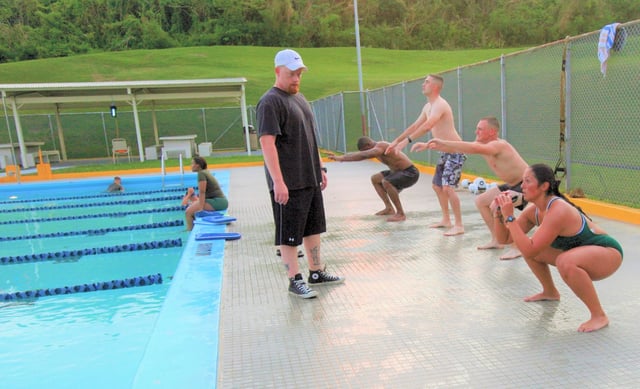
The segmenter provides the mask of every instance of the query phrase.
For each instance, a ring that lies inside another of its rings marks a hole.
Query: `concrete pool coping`
[[[194,239],[196,233],[204,231],[211,232],[224,232],[225,225],[209,226],[194,225],[194,229],[187,242],[161,311],[132,385],[132,388],[147,388],[151,387],[174,388],[184,387],[197,388],[215,387],[217,373],[218,349],[218,334],[220,299],[224,258],[224,240],[198,241]]]

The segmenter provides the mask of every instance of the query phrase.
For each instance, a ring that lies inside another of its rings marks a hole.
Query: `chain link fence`
[[[606,74],[602,73],[598,55],[599,31],[574,37],[496,59],[460,68],[439,74],[445,79],[442,96],[451,104],[459,133],[465,141],[474,141],[477,121],[483,116],[495,116],[501,120],[501,137],[512,144],[529,164],[544,163],[557,168],[566,192],[582,190],[586,197],[640,209],[640,108],[640,20],[617,26],[616,40],[607,62]],[[364,92],[369,134],[373,139],[391,141],[416,120],[426,101],[421,88],[423,78]],[[321,146],[326,149],[343,152],[354,151],[358,137],[363,133],[360,119],[359,92],[344,93],[312,102],[319,126]],[[470,155],[462,171],[469,174],[492,178],[492,172],[482,157]],[[413,160],[435,166],[438,152],[411,153],[405,150]]]
[[[142,141],[143,146],[157,145],[153,129],[157,127],[158,137],[196,134],[196,143],[212,143],[213,150],[246,149],[240,111],[235,107],[221,108],[201,108],[160,110],[152,111],[139,111]],[[82,159],[111,157],[111,138],[125,138],[131,146],[133,154],[137,154],[137,142],[132,111],[119,110],[115,119],[105,112],[83,113],[60,113],[60,126],[63,130],[67,159]],[[58,127],[55,114],[29,115],[20,115],[21,125],[28,137],[29,141],[44,142],[41,150],[60,150]],[[11,116],[6,125],[10,127],[10,132],[0,132],[0,143],[10,143],[17,142],[17,138],[10,139],[10,133],[15,134],[15,126]],[[253,108],[249,108],[249,119],[254,118]]]

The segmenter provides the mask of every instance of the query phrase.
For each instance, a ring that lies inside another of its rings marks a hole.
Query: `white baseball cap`
[[[295,51],[290,49],[286,49],[281,51],[276,54],[275,59],[275,67],[286,66],[290,71],[295,71],[301,68],[307,69],[302,60],[301,56]]]

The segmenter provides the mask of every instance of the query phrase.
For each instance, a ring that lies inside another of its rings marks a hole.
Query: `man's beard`
[[[288,87],[288,92],[293,95],[297,94],[299,91],[299,85],[292,85]]]

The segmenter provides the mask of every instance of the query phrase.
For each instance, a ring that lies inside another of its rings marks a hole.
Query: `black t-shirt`
[[[275,87],[273,87],[261,97],[256,108],[258,132],[259,136],[266,135],[276,135],[276,146],[283,178],[289,190],[294,190],[317,186],[322,182],[321,166],[317,144],[315,122],[310,105],[302,94],[291,95]],[[273,182],[265,165],[265,168],[269,189],[273,191]]]

